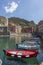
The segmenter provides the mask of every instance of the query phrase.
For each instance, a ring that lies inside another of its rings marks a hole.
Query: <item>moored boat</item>
[[[16,58],[27,58],[36,57],[38,53],[38,51],[36,50],[3,50],[6,56]]]
[[[39,42],[33,41],[24,41],[23,43],[17,44],[16,45],[17,49],[21,49],[30,50],[39,50],[40,46],[38,43]]]

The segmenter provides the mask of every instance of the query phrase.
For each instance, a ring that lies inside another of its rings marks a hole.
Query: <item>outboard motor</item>
[[[3,49],[3,52],[6,53],[6,51],[7,50]]]

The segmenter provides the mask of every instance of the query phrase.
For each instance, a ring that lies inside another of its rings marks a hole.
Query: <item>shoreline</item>
[[[10,37],[10,35],[0,35],[0,37]]]
[[[10,36],[11,37],[17,36],[21,36],[32,37],[32,34],[30,33],[23,33],[19,34],[15,33],[11,33]]]

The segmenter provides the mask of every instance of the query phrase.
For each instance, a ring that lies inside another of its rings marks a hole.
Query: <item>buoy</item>
[[[2,65],[2,60],[0,58],[0,65]]]

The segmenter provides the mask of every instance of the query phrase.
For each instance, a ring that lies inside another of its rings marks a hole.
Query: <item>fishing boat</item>
[[[36,57],[38,53],[38,51],[36,50],[3,50],[5,55],[9,57],[18,58],[27,58]]]
[[[17,44],[16,43],[16,48],[19,49],[31,50],[38,50],[40,48],[40,44],[39,46],[38,42],[34,41],[24,41],[23,43]]]

